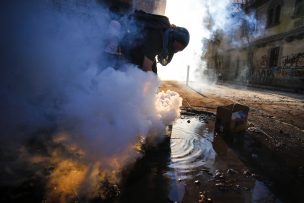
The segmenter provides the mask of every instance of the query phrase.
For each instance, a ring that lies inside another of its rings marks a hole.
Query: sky
[[[206,67],[206,62],[201,59],[206,51],[207,42],[212,39],[219,30],[228,35],[234,33],[234,28],[240,26],[240,19],[244,20],[252,26],[256,26],[256,20],[253,15],[248,15],[243,12],[238,13],[241,18],[232,18],[232,12],[231,7],[232,0],[219,0],[215,1],[211,0],[189,0],[185,1],[181,0],[167,0],[166,10],[165,15],[169,17],[171,24],[184,27],[190,32],[190,41],[188,46],[181,52],[175,54],[170,64],[165,67],[158,65],[158,73],[161,80],[169,80],[186,81],[187,73],[187,67],[190,66],[190,81],[197,82],[209,83],[210,77],[204,74]],[[235,45],[243,42],[238,41],[233,41]]]
[[[204,28],[203,24],[203,20],[206,15],[202,2],[197,0],[189,0],[185,1],[181,0],[168,0],[167,2],[165,15],[169,17],[171,24],[184,27],[189,30],[190,36],[190,40],[189,44],[183,51],[176,54],[170,64],[165,67],[158,65],[159,77],[163,80],[171,80],[186,81],[187,70],[187,66],[190,66],[190,80],[196,80],[195,73],[195,69],[201,65],[199,60],[202,52],[202,40],[205,35],[208,35],[209,31]]]

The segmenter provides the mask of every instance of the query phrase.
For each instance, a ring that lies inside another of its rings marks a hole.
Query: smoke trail
[[[265,23],[257,20],[254,12],[245,12],[240,4],[233,4],[238,1],[228,0],[222,0],[216,1],[208,0],[198,1],[192,0],[188,1],[172,0],[168,0],[166,13],[172,22],[185,27],[189,30],[191,38],[189,45],[183,52],[183,57],[175,57],[168,66],[160,70],[161,78],[164,79],[173,79],[183,81],[186,79],[186,67],[190,64],[190,80],[198,82],[208,82],[209,79],[214,80],[215,71],[213,70],[207,69],[206,64],[205,54],[210,51],[208,45],[216,40],[220,40],[221,45],[217,50],[220,54],[228,46],[235,48],[248,45],[251,42],[260,36],[265,26]],[[239,37],[240,27],[243,27],[246,32],[243,37]]]
[[[152,73],[146,73],[130,64],[126,64],[118,70],[109,67],[111,63],[103,53],[103,49],[109,23],[111,18],[107,10],[92,3],[87,8],[77,8],[69,11],[60,12],[47,2],[30,1],[22,4],[6,4],[1,14],[6,20],[0,23],[5,32],[1,33],[1,66],[0,87],[1,103],[0,107],[2,116],[0,124],[1,134],[2,152],[1,164],[5,167],[1,168],[1,183],[20,184],[25,173],[33,172],[48,183],[44,186],[49,192],[49,196],[45,197],[51,201],[63,200],[68,201],[74,200],[84,196],[95,197],[102,189],[99,182],[106,180],[113,184],[118,181],[118,172],[124,164],[140,155],[134,149],[134,145],[140,136],[157,135],[162,135],[166,126],[179,116],[179,108],[181,104],[181,99],[175,92],[158,93],[159,79]],[[13,155],[13,161],[9,161]]]
[[[222,0],[215,3],[210,1],[206,1],[206,8],[210,15],[208,27],[210,31],[210,36],[207,40],[207,44],[212,43],[217,53],[217,57],[221,57],[223,61],[222,57],[225,56],[225,51],[229,49],[247,49],[247,52],[250,52],[252,42],[261,36],[265,27],[265,22],[262,21],[262,19],[258,20],[254,11],[248,10],[250,9],[245,10],[245,5],[243,1]],[[245,81],[247,77],[249,70],[250,63],[248,58],[247,61],[243,61],[240,68],[236,67],[237,71],[235,74],[236,77],[235,80],[241,80]],[[225,67],[221,67],[221,65],[217,65],[216,69],[225,69]],[[215,80],[218,73],[220,72],[215,72],[214,76]],[[215,59],[209,58],[206,60],[213,60]],[[211,53],[212,53],[212,50],[207,50]]]

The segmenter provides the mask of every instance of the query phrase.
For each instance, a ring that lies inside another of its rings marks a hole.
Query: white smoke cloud
[[[157,94],[156,101],[156,102],[158,105],[156,107],[158,114],[159,112],[159,117],[163,119],[164,124],[168,125],[172,123],[172,121],[180,115],[180,108],[179,108],[182,104],[182,100],[180,96],[176,92],[168,90],[167,92],[163,92],[163,91]]]
[[[95,171],[93,176],[87,166],[83,166],[84,160],[91,160],[93,165],[104,167],[114,168],[113,163],[102,163],[111,158],[118,157],[130,149],[130,145],[134,144],[139,136],[147,136],[151,134],[161,136],[166,126],[174,121],[179,115],[179,109],[182,100],[176,92],[158,92],[160,80],[152,72],[145,72],[130,64],[120,65],[117,70],[113,69],[103,51],[103,44],[106,38],[110,16],[106,9],[96,5],[91,5],[84,16],[80,8],[67,12],[60,12],[47,3],[40,4],[34,1],[35,5],[28,2],[18,6],[17,11],[15,5],[8,5],[2,13],[7,18],[3,25],[8,25],[1,36],[1,72],[0,77],[1,113],[0,126],[1,132],[2,150],[10,153],[14,151],[19,153],[19,149],[13,149],[11,143],[22,143],[32,136],[40,137],[40,130],[59,137],[47,145],[45,151],[50,154],[36,156],[22,150],[22,164],[26,159],[37,164],[45,161],[50,165],[56,165],[50,178],[50,187],[60,184],[61,180],[71,187],[68,191],[78,190],[83,182],[88,183],[79,177],[96,177],[101,175]],[[72,173],[75,167],[79,172],[76,186],[67,180],[64,173],[60,175],[61,167]],[[51,148],[58,143],[70,149],[65,153]],[[80,157],[85,156],[80,163],[79,157],[66,155],[75,153],[75,148],[82,152]],[[10,165],[5,163],[5,171]],[[16,173],[10,172],[17,177],[17,168]],[[61,134],[68,138],[61,138]],[[8,171],[15,171],[13,167]],[[58,180],[51,180],[56,176]]]
[[[83,73],[83,80],[88,80],[85,84],[93,80],[94,85],[84,85],[85,90],[73,87],[68,90],[68,102],[64,105],[63,112],[63,121],[72,122],[66,124],[71,126],[74,135],[79,134],[89,148],[95,152],[111,154],[117,153],[126,148],[138,136],[144,136],[148,135],[150,130],[155,130],[159,133],[162,133],[166,125],[172,123],[179,115],[179,108],[181,105],[181,99],[177,93],[171,92],[166,93],[162,92],[158,93],[159,81],[153,73],[146,73],[129,64],[125,71],[118,71],[108,67],[97,75],[89,72]]]
[[[167,3],[166,14],[170,19],[171,22],[177,25],[186,27],[190,33],[190,42],[187,48],[182,53],[176,55],[168,66],[160,69],[160,75],[162,79],[169,80],[173,80],[186,81],[186,76],[187,66],[190,65],[190,81],[201,82],[207,83],[209,78],[214,79],[215,75],[212,70],[207,70],[206,65],[206,61],[203,60],[203,57],[207,51],[209,42],[215,39],[215,37],[222,34],[226,41],[229,42],[229,46],[236,47],[240,47],[246,45],[260,36],[265,27],[265,23],[257,20],[254,12],[246,13],[242,8],[240,4],[232,4],[237,1],[229,0],[220,0],[216,1],[210,0],[204,0],[200,1],[192,0],[187,1],[177,0],[168,0]],[[248,28],[243,37],[239,37],[242,25]]]
[[[63,123],[70,119],[75,119],[84,123],[83,128],[96,133],[88,133],[93,134],[101,133],[112,135],[115,130],[115,136],[127,137],[133,134],[146,134],[152,125],[150,118],[156,111],[154,102],[159,84],[157,77],[151,73],[145,73],[130,64],[120,68],[125,71],[118,71],[108,67],[110,65],[103,54],[103,43],[106,37],[106,32],[110,17],[106,9],[95,6],[88,12],[88,16],[81,15],[77,12],[68,14],[55,11],[50,8],[43,10],[38,6],[26,6],[19,15],[20,18],[16,20],[12,19],[14,35],[7,45],[11,50],[10,56],[18,62],[4,61],[8,62],[2,71],[1,92],[4,97],[3,105],[6,119],[2,120],[8,125],[15,126],[24,124],[28,127],[30,123],[34,129],[54,121],[56,125]],[[97,128],[87,127],[91,125]],[[2,129],[8,127],[3,125]],[[33,14],[34,11],[39,13]]]

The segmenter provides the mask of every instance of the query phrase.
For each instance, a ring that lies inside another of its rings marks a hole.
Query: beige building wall
[[[266,25],[266,29],[260,30],[262,34],[261,37],[265,37],[287,32],[299,27],[304,26],[304,17],[294,17],[295,9],[295,1],[297,0],[271,0],[273,1],[269,1],[260,7],[256,9],[256,15],[259,20],[259,23],[262,24]],[[280,22],[278,25],[270,27],[269,29],[267,26],[267,18],[268,10],[272,4],[277,5],[278,3],[282,3],[280,18]]]
[[[133,0],[132,5],[133,3],[133,9],[136,10],[142,10],[146,12],[151,13],[162,15],[166,14],[165,13],[166,5],[166,0]]]
[[[237,81],[241,82],[248,81],[255,84],[259,84],[300,89],[304,89],[304,14],[303,9],[299,15],[295,15],[295,6],[296,0],[270,0],[264,2],[256,7],[250,7],[251,11],[255,11],[258,22],[255,30],[259,35],[255,38],[248,33],[244,35],[243,31],[244,27],[241,26],[232,32],[232,35],[222,33],[220,38],[221,44],[211,43],[210,48],[207,53],[207,63],[209,68],[217,65],[213,60],[215,55],[223,58],[223,62],[220,67],[215,67],[215,69],[223,73],[223,78],[232,81]],[[268,24],[270,9],[278,5],[281,5],[279,20],[272,24]]]
[[[230,80],[242,82],[246,82],[247,78],[246,79],[248,72],[248,62],[247,64],[248,59],[248,55],[246,50],[242,50],[234,49],[224,53],[225,54],[224,59],[223,66],[220,70],[220,72],[224,74],[226,80]]]

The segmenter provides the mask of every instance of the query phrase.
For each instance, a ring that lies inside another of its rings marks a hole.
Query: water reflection
[[[277,203],[282,203],[281,201],[272,194],[271,193],[268,188],[263,182],[256,180],[255,183],[254,187],[252,191],[252,202],[255,203],[270,203],[268,202]]]
[[[198,200],[199,192],[204,191],[208,191],[208,195],[216,202],[225,202],[229,201],[237,203],[238,202],[280,202],[277,198],[267,187],[263,182],[256,180],[252,175],[244,175],[244,171],[249,170],[239,158],[237,154],[228,146],[221,136],[214,136],[213,131],[214,123],[210,121],[206,122],[198,117],[185,117],[175,122],[172,129],[170,144],[171,155],[168,164],[168,171],[164,173],[171,180],[170,189],[168,196],[169,200],[175,202],[194,202]]]
[[[212,131],[214,124],[211,120],[207,121],[198,117],[188,117],[177,120],[173,125],[170,139],[168,137],[164,142],[154,148],[147,148],[143,157],[137,161],[135,165],[123,175],[124,179],[119,202],[154,202],[163,203],[174,202],[181,202],[185,203],[198,202],[200,192],[206,191],[206,197],[211,197],[213,201],[218,203],[225,202],[241,203],[248,202],[273,202],[280,203],[277,197],[269,190],[267,186],[250,174],[244,174],[244,171],[249,170],[234,151],[226,143],[221,136],[214,136]]]
[[[212,144],[213,138],[212,133],[209,132],[205,126],[205,123],[201,122],[196,118],[191,118],[187,119],[181,119],[176,122],[172,131],[170,144],[171,150],[171,161],[169,165],[170,170],[167,174],[170,176],[180,180],[186,179],[190,179],[198,175],[195,171],[199,168],[206,165],[212,165],[214,161],[216,154],[213,148]]]

